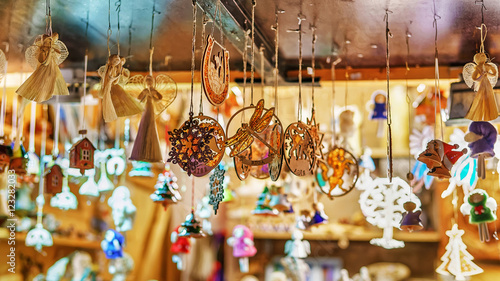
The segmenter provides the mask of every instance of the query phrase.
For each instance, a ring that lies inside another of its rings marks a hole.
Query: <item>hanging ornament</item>
[[[224,186],[223,188],[225,169],[221,166],[223,165],[219,164],[212,174],[209,179],[210,180],[209,184],[210,188],[209,195],[209,204],[213,206],[214,213],[217,214],[217,211],[219,207],[220,201],[221,203],[224,198]]]
[[[77,198],[76,197],[71,191],[68,185],[68,181],[67,176],[63,178],[62,192],[56,194],[55,196],[51,198],[50,203],[51,206],[57,208],[64,210],[68,210],[71,209],[73,210],[77,208],[78,204]]]
[[[359,173],[359,169],[357,159],[348,151],[340,147],[336,147],[331,149],[326,156],[326,160],[322,160],[318,161],[318,166],[316,169],[316,180],[322,192],[328,195],[332,199],[346,194],[354,188],[358,179]]]
[[[284,251],[287,256],[293,258],[306,258],[311,252],[310,245],[309,241],[305,240],[303,240],[303,234],[299,229],[298,231],[297,229],[293,231],[291,236],[291,240],[288,240],[285,244],[285,251]]]
[[[207,195],[202,198],[200,202],[198,202],[195,214],[201,219],[202,219],[202,230],[205,234],[209,235],[213,235],[212,229],[212,225],[210,221],[210,217],[212,216],[212,208],[210,204],[209,205],[210,199],[208,195]]]
[[[466,202],[464,202],[460,208],[460,210],[464,216],[469,215],[469,223],[474,224],[478,224],[478,230],[481,242],[489,242],[490,237],[487,225],[488,222],[493,222],[498,218],[496,217],[497,203],[493,197],[489,197],[485,190],[479,189],[475,189],[469,194]]]
[[[465,117],[473,121],[490,121],[498,118],[499,114],[493,88],[496,85],[498,77],[498,67],[493,63],[491,61],[485,53],[484,42],[486,38],[487,30],[486,26],[483,22],[480,27],[481,33],[481,39],[480,52],[474,55],[474,61],[465,65],[462,72],[465,83],[476,92],[470,108],[469,109]]]
[[[307,228],[309,228],[313,226],[319,226],[319,225],[328,223],[328,217],[324,211],[324,205],[320,202],[314,202],[312,206],[314,211],[314,212],[308,223]]]
[[[459,146],[455,144],[451,145],[440,140],[434,139],[429,142],[426,149],[419,156],[417,160],[425,164],[429,170],[428,175],[433,176],[440,178],[450,178],[451,176],[450,171],[452,167],[458,160],[458,159],[468,152],[466,149],[459,151],[453,149],[459,149]]]
[[[273,210],[269,205],[270,199],[270,193],[269,188],[265,185],[264,189],[261,194],[260,194],[256,203],[256,207],[255,208],[252,212],[253,215],[268,216],[274,216],[278,215],[278,211],[277,210]]]
[[[463,281],[469,279],[465,277],[476,275],[481,273],[484,271],[472,261],[474,258],[467,250],[467,246],[463,242],[461,238],[466,231],[458,229],[458,224],[453,224],[452,229],[447,231],[446,234],[449,238],[449,241],[445,248],[446,252],[441,258],[442,263],[436,270],[437,273],[448,276],[451,275],[457,280]]]
[[[269,206],[274,210],[278,211],[279,213],[292,211],[293,212],[292,206],[289,200],[288,201],[288,196],[285,192],[285,188],[281,186],[271,185],[270,194]]]
[[[50,168],[47,169],[44,175],[45,179],[45,192],[50,194],[55,195],[58,193],[62,192],[62,190],[64,175],[61,167],[57,164],[53,164]]]
[[[390,59],[389,38],[393,38],[389,28],[389,15],[390,11],[386,10],[385,16],[386,30],[385,34],[386,48],[386,74],[387,86],[386,90],[387,96],[386,95],[387,125],[387,154],[388,170],[388,174],[389,182],[391,182],[393,177],[393,156],[392,133],[392,115],[390,99]]]
[[[179,237],[185,237],[200,238],[205,237],[205,233],[204,233],[200,224],[196,218],[193,209],[188,215],[185,220],[181,225],[182,229],[179,229]]]
[[[469,126],[468,133],[464,136],[464,140],[468,142],[468,145],[471,151],[471,158],[478,158],[477,169],[477,173],[479,178],[485,179],[486,174],[485,171],[485,159],[495,156],[494,150],[494,146],[497,140],[497,131],[495,127],[488,122],[480,121],[473,121]]]
[[[191,68],[191,91],[189,119],[185,121],[179,129],[175,129],[169,133],[169,141],[173,144],[167,161],[178,165],[190,175],[198,177],[206,175],[219,164],[223,157],[225,145],[225,134],[223,129],[219,123],[214,119],[203,115],[203,109],[202,96],[200,96],[200,107],[198,116],[194,116],[193,107],[194,81],[195,60],[196,38],[196,14],[197,12],[196,1],[193,1],[193,8],[192,53]]]
[[[387,119],[387,93],[383,90],[377,90],[372,93],[371,99],[368,104],[370,108],[370,112],[369,116],[370,120],[374,120],[378,121],[377,137],[382,138],[384,131],[384,123]]]
[[[16,93],[28,100],[34,101],[38,103],[48,100],[55,95],[70,95],[66,83],[58,66],[68,57],[68,51],[64,43],[60,41],[58,33],[52,33],[50,25],[48,33],[38,36],[33,45],[26,50],[26,62],[36,70],[31,75],[16,91]],[[50,19],[50,5],[48,8],[49,14],[47,15]],[[49,21],[51,26],[51,20]]]
[[[298,14],[298,29],[290,31],[299,33],[298,39],[299,43],[299,91],[298,114],[298,121],[289,125],[285,131],[284,136],[284,156],[286,164],[292,173],[298,176],[312,175],[316,161],[316,150],[314,140],[309,131],[308,126],[301,121],[302,117],[302,98],[301,94],[302,84],[302,21],[306,19],[302,14]]]
[[[137,161],[133,161],[132,164],[132,168],[129,172],[128,175],[131,177],[152,177],[155,175],[152,171],[152,164],[148,162]]]
[[[407,212],[403,213],[403,217],[400,224],[400,229],[410,232],[422,230],[423,228],[422,222],[420,218],[421,212],[421,210],[415,211],[417,205],[413,202],[409,201],[403,204],[403,208]]]
[[[105,162],[101,162],[100,165],[100,176],[99,180],[97,184],[99,193],[105,193],[110,191],[114,189],[115,187],[114,185],[108,177],[106,171],[106,164]]]
[[[27,172],[28,156],[24,147],[22,143],[20,143],[16,148],[16,145],[13,141],[12,145],[12,149],[13,151],[9,166],[9,170],[13,170],[16,174],[16,176],[20,176],[23,177]]]
[[[302,259],[295,258],[291,257],[285,257],[280,260],[281,265],[284,267],[285,273],[290,280],[295,281],[306,281],[308,277],[311,270],[308,264]]]
[[[128,188],[124,186],[118,186],[113,192],[107,203],[111,207],[112,211],[112,216],[115,226],[116,230],[120,232],[124,232],[128,231],[132,229],[134,220],[136,213],[136,208],[132,202],[130,192]]]
[[[50,232],[43,228],[43,226],[41,223],[37,223],[35,227],[36,228],[31,229],[26,236],[25,242],[26,246],[31,247],[35,247],[35,249],[39,252],[41,252],[43,246],[48,247],[49,247],[53,245],[53,240]],[[38,197],[37,200],[38,202]]]
[[[149,196],[155,203],[161,203],[165,209],[170,204],[174,204],[179,202],[182,198],[178,190],[179,190],[176,177],[172,171],[169,165],[166,165],[164,171],[158,175],[158,179],[155,185],[155,192]]]
[[[177,226],[171,234],[171,240],[172,244],[170,250],[172,254],[172,261],[177,264],[177,270],[184,270],[184,265],[185,255],[190,252],[191,244],[191,237],[185,237],[179,236],[180,231],[182,230],[182,226]]]
[[[362,211],[369,223],[384,230],[383,238],[372,239],[369,243],[388,249],[404,247],[404,242],[393,239],[393,227],[399,227],[402,219],[402,215],[405,211],[404,206],[404,202],[412,201],[419,209],[421,204],[419,199],[412,192],[409,199],[407,191],[411,188],[405,181],[398,177],[393,177],[391,182],[388,178],[377,178],[372,182],[372,186],[367,187],[365,191],[360,195],[359,202]]]
[[[81,174],[84,176],[85,170],[94,169],[94,152],[96,149],[88,138],[84,137],[76,143],[71,147],[69,151],[70,155],[69,157],[70,161],[70,168],[79,169]],[[83,137],[86,133],[86,130],[80,130],[80,133]]]
[[[99,192],[99,188],[95,180],[95,169],[91,169],[86,172],[87,177],[87,181],[81,185],[79,190],[79,194],[82,195],[90,197],[97,197],[101,194]]]
[[[233,255],[235,258],[239,258],[240,270],[241,272],[246,273],[249,271],[249,262],[248,258],[252,257],[256,254],[257,250],[254,245],[253,234],[251,230],[247,227],[243,225],[238,225],[233,228],[232,235],[227,241],[229,246],[233,247]]]
[[[219,16],[219,23],[222,28],[221,8],[220,0],[217,3],[214,18],[214,22],[211,33],[208,37],[202,60],[201,70],[202,76],[202,85],[204,93],[211,104],[215,106],[219,106],[223,104],[228,95],[229,83],[230,79],[229,64],[229,51],[220,43],[215,40],[213,34],[214,29],[217,16]],[[223,33],[221,32],[221,38]]]
[[[102,240],[101,243],[101,247],[104,252],[107,259],[113,259],[122,258],[123,256],[123,248],[125,240],[123,235],[119,232],[115,230],[111,229],[108,229],[105,233],[103,242]]]
[[[10,162],[10,160],[13,155],[13,153],[12,149],[10,145],[5,145],[1,144],[0,147],[0,173],[2,173],[8,169]]]

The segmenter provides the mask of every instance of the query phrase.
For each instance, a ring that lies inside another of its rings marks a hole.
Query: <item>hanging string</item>
[[[409,61],[410,49],[409,40],[411,37],[411,35],[407,30],[406,35],[406,41],[407,53],[405,63],[406,68],[405,71],[405,76],[406,96],[406,100],[408,107],[408,129],[410,132],[411,124],[411,101],[409,93],[408,78],[408,74],[410,70],[408,62]],[[412,185],[413,175],[411,171],[411,154],[409,150],[408,153],[408,170],[407,179],[409,182],[409,200],[412,201]],[[409,136],[411,139],[411,135],[409,132]]]
[[[51,5],[50,0],[46,0],[46,32],[45,32],[48,36],[52,36],[52,27],[51,10]]]
[[[333,148],[335,146],[336,138],[336,126],[335,105],[335,101],[336,97],[335,84],[336,78],[335,69],[337,64],[341,62],[341,58],[337,58],[336,60],[331,62],[331,70],[332,90],[332,100],[331,105],[332,125],[332,144]]]
[[[487,28],[485,24],[483,23],[482,23],[480,28],[481,32],[481,42],[480,51],[481,53],[485,53],[484,44],[486,38],[487,32]],[[484,35],[483,33],[484,31]]]
[[[193,176],[191,176],[192,180],[192,186],[191,203],[191,209],[193,213],[195,209],[194,205],[195,203],[195,177]]]
[[[248,53],[248,42],[250,29],[245,31],[245,36],[243,52],[243,89],[242,93],[243,97],[243,107],[245,107],[246,103],[246,97],[247,73]],[[241,122],[243,122],[245,118],[245,111],[243,111],[241,117]]]
[[[299,23],[298,31],[299,35],[298,39],[299,43],[299,71],[298,75],[299,83],[299,87],[298,108],[298,120],[301,121],[302,119],[302,96],[301,92],[302,88],[302,25],[303,15],[299,14],[298,17],[298,25]]]
[[[81,99],[81,112],[82,116],[81,125],[82,135],[83,135],[87,132],[83,131],[86,129],[85,118],[85,109],[86,109],[85,105],[87,90],[87,81],[88,59],[88,38],[89,18],[90,4],[90,0],[89,0],[87,12],[86,17],[85,38],[86,45],[84,61],[84,72],[83,91],[83,95]]]
[[[314,97],[315,86],[315,45],[317,37],[316,36],[316,28],[313,24],[313,26],[311,26],[312,34],[312,59],[311,63],[312,71],[312,86],[311,90],[312,104],[312,110],[311,119],[314,114],[315,110],[315,95]]]
[[[133,21],[133,12],[132,10],[132,15],[130,24],[128,28],[128,52],[127,57],[131,57],[132,43],[132,39]]]
[[[209,21],[209,20],[206,15],[206,13],[203,13],[202,20],[202,32],[201,39],[202,37],[201,47],[203,51],[206,47],[206,43],[205,45],[206,40],[205,38],[206,26]],[[203,107],[202,98],[204,93],[203,92],[203,87],[200,87],[200,95],[199,112],[202,113],[203,113]],[[213,35],[214,27],[215,23],[212,27],[212,31],[211,32],[213,37]],[[218,8],[218,4],[216,7],[216,11]]]
[[[435,104],[435,131],[437,128],[437,118],[438,106],[440,111],[442,107],[441,102],[441,95],[439,83],[439,72],[438,51],[437,44],[438,36],[438,32],[437,21],[441,17],[437,14],[436,9],[436,5],[435,0],[433,0],[434,10],[434,15],[433,26],[435,29],[435,41],[434,39],[435,47],[435,85],[434,100],[438,99],[438,100]],[[440,121],[441,141],[445,140],[444,139],[444,132],[442,116],[440,113]]]
[[[115,9],[117,13],[117,55],[120,56],[120,20],[121,4],[121,0],[117,0],[115,3]]]
[[[254,97],[254,82],[255,62],[255,54],[254,50],[255,40],[255,12],[256,0],[252,0],[252,10],[251,31],[251,104],[249,105],[253,106]]]
[[[189,114],[190,118],[193,117],[193,104],[194,84],[194,80],[195,60],[196,36],[196,19],[197,13],[196,0],[192,0],[193,11],[192,13],[193,17],[192,34],[192,48],[191,53],[192,57],[191,62],[191,82],[190,103],[190,110]]]
[[[108,23],[107,38],[107,42],[108,56],[111,56],[110,43],[110,38],[112,34],[111,23],[111,17],[110,12],[111,14],[111,0],[108,0]]]
[[[60,118],[61,106],[59,100],[59,95],[56,95],[55,118],[54,137],[54,141],[52,155],[55,160],[58,157],[59,153],[59,134],[60,122]]]
[[[484,4],[484,0],[476,0],[475,3],[476,4],[480,4],[481,6],[481,23],[484,24],[484,11],[487,10]]]
[[[345,45],[345,61],[346,65],[345,76],[345,84],[344,103],[344,109],[348,108],[347,107],[348,101],[348,95],[349,77],[350,79],[349,72],[349,65],[348,60],[349,46],[351,42],[348,40],[346,40]]]
[[[8,59],[5,60],[5,65],[3,71],[3,88],[2,101],[0,111],[0,141],[1,143],[5,143],[4,136],[4,127],[6,111],[7,101],[7,75],[8,63]],[[9,51],[9,44],[8,42],[4,42],[5,46],[5,52],[6,58]]]
[[[114,144],[116,149],[120,148],[120,124],[120,118],[118,118],[115,123],[115,144]]]
[[[35,152],[35,137],[36,119],[36,102],[31,102],[31,107],[30,126],[29,145],[29,151],[31,152]]]
[[[40,154],[40,173],[44,175],[45,169],[45,165],[44,158],[46,150],[47,126],[47,120],[44,120],[44,116],[47,116],[48,106],[47,104],[42,104],[42,114],[41,118],[42,124],[41,147]],[[45,177],[41,176],[40,175],[38,195],[37,199],[39,198],[43,200],[41,200],[36,200],[37,208],[37,224],[42,224],[43,212],[43,207],[45,200],[43,201],[44,187],[44,181]]]
[[[149,70],[149,75],[153,76],[153,66],[152,68],[153,60],[153,56],[154,50],[153,43],[154,23],[155,14],[160,14],[160,12],[156,10],[156,1],[154,0],[153,3],[152,13],[151,22],[150,38],[149,47],[150,51]]]
[[[278,84],[279,64],[278,66],[279,60],[278,61],[279,51],[279,15],[280,13],[284,13],[284,10],[278,9],[276,9],[275,14],[275,26],[271,28],[275,31],[275,41],[274,39],[275,47],[275,55],[274,60],[275,58],[274,77],[274,103],[275,111],[277,114],[278,110]]]
[[[386,66],[387,88],[387,98],[386,102],[387,114],[387,125],[388,129],[387,134],[387,140],[388,144],[387,148],[388,160],[388,175],[390,182],[392,182],[393,172],[392,135],[392,131],[391,127],[392,123],[391,111],[390,96],[390,66],[389,59],[390,55],[389,46],[389,37],[393,37],[389,29],[389,15],[390,11],[386,10],[385,18],[386,28]]]
[[[16,137],[18,132],[17,131],[17,114],[13,114],[16,113],[17,113],[18,105],[18,100],[16,95],[13,99],[12,104],[12,125],[11,136],[11,140],[14,140]],[[18,145],[18,143],[15,144]],[[22,82],[22,77],[21,80]]]
[[[264,58],[264,47],[262,44],[260,48],[259,47],[260,59],[260,64],[261,72],[260,70],[261,80],[261,99],[265,98],[264,97],[265,78]]]

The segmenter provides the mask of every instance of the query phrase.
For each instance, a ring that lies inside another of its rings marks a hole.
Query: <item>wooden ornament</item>
[[[0,173],[2,173],[8,169],[13,153],[12,149],[10,145],[2,145],[4,144],[0,145]]]
[[[314,143],[315,150],[315,154],[316,158],[323,159],[324,156],[323,151],[324,147],[323,143],[324,133],[320,131],[319,126],[320,128],[320,124],[317,123],[315,117],[315,112],[313,109],[311,119],[307,119],[307,124],[308,130]]]
[[[342,196],[354,189],[359,176],[359,168],[357,159],[353,154],[341,147],[335,147],[330,150],[326,156],[326,160],[322,160],[318,161],[318,165],[315,171],[316,175],[315,176],[317,182],[322,192],[328,195],[330,198]]]
[[[70,148],[69,153],[69,161],[70,159],[69,167],[72,168],[79,169],[81,174],[84,176],[85,170],[94,169],[94,153],[96,149],[92,143],[87,137],[84,137],[76,143]],[[87,132],[81,131],[82,135],[83,135]]]
[[[204,93],[211,104],[215,106],[219,106],[223,104],[228,95],[229,77],[229,52],[210,35],[207,37],[207,42],[202,61],[201,72],[202,70],[202,84]]]
[[[245,150],[242,154],[239,155],[242,157],[235,157],[233,158],[235,170],[237,176],[239,180],[243,181],[247,178],[250,172],[251,168],[252,167],[243,163],[242,159],[247,158],[249,158],[252,153],[252,149],[250,146],[249,148]]]
[[[285,131],[283,146],[285,162],[292,173],[297,176],[313,175],[314,167],[316,160],[314,142],[306,124],[300,121],[297,121],[289,125]]]
[[[66,83],[58,66],[66,59],[69,53],[64,43],[60,41],[58,33],[54,33],[50,35],[43,34],[37,38],[32,46],[27,49],[25,54],[26,60],[35,70],[32,74],[15,92],[26,99],[40,103],[49,99],[54,95],[70,95]]]
[[[58,193],[62,192],[63,180],[64,176],[62,170],[62,168],[57,164],[55,164],[46,170],[44,177],[45,177],[44,183],[45,181],[45,192],[54,195]]]
[[[177,87],[175,82],[168,75],[158,75],[156,78],[151,75],[141,76],[143,75],[136,75],[130,79],[132,84],[141,85],[143,89],[137,97],[142,103],[145,103],[145,110],[143,113],[136,138],[133,147],[129,160],[149,162],[163,162],[162,152],[160,146],[156,121],[156,117],[160,115],[174,100],[177,92]]]
[[[127,93],[122,86],[126,84],[130,76],[130,71],[123,67],[126,60],[118,55],[110,55],[106,64],[106,65],[99,67],[98,74],[101,78],[101,87],[99,93],[99,97],[103,99],[102,103],[103,109],[103,117],[106,122],[110,122],[115,120],[119,117],[131,116],[139,113],[143,111],[143,109],[139,102]]]

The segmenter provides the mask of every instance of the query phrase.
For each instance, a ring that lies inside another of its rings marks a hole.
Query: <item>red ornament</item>
[[[62,192],[63,177],[64,177],[62,170],[62,169],[59,165],[55,164],[47,170],[44,176],[45,176],[45,193],[49,193],[53,195]]]
[[[79,169],[81,174],[84,175],[84,170],[93,169],[94,167],[94,152],[96,149],[88,138],[84,137],[72,146],[69,151],[70,153],[69,159],[70,161],[69,167]],[[82,131],[80,132],[82,135],[86,132]]]

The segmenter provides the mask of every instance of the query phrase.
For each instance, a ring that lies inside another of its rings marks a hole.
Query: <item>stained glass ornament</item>
[[[54,95],[69,95],[68,87],[58,66],[68,57],[68,51],[64,43],[60,41],[58,33],[53,33],[49,35],[44,34],[37,37],[33,45],[28,48],[25,54],[26,60],[35,70],[31,75],[16,91],[16,93],[28,100],[34,101],[38,103],[48,100]]]
[[[468,146],[470,149],[470,154],[472,158],[477,158],[478,163],[477,170],[478,177],[485,179],[486,174],[485,171],[485,159],[490,158],[495,156],[494,147],[497,140],[497,136],[498,134],[496,129],[493,125],[488,122],[480,121],[475,121],[470,123],[468,131],[466,135],[464,136],[464,140],[468,142]]]
[[[111,214],[115,225],[116,230],[120,232],[124,232],[128,231],[132,229],[136,213],[136,208],[131,199],[131,195],[129,189],[125,186],[120,186],[115,188],[111,196],[107,202],[112,210]]]
[[[392,182],[387,178],[378,178],[374,179],[371,186],[367,187],[365,191],[361,193],[359,200],[360,207],[368,222],[373,225],[383,229],[384,233],[382,238],[372,239],[369,243],[388,249],[404,247],[404,242],[393,239],[393,227],[399,227],[405,210],[404,203],[410,201],[416,204],[416,208],[420,208],[421,204],[419,198],[412,193],[410,198],[407,191],[411,189],[407,182],[398,177],[393,177]]]
[[[489,242],[490,238],[489,231],[487,225],[488,222],[493,222],[498,218],[496,217],[497,203],[493,197],[489,197],[485,190],[479,189],[474,189],[468,196],[466,201],[461,205],[460,210],[464,216],[469,215],[469,223],[478,225],[478,230],[481,242]]]
[[[166,165],[163,173],[159,173],[157,182],[155,185],[155,192],[149,196],[153,201],[153,202],[162,204],[166,208],[170,204],[174,204],[179,202],[182,198],[179,192],[179,187],[177,183],[177,179],[175,175],[171,169],[169,165]]]
[[[57,208],[64,210],[68,210],[71,209],[73,210],[77,208],[78,204],[77,198],[76,197],[71,191],[68,185],[68,178],[64,176],[63,181],[62,192],[57,194],[53,197],[51,198],[50,203],[51,206]]]
[[[297,176],[313,175],[316,159],[316,149],[314,145],[314,141],[306,124],[300,121],[297,121],[289,125],[285,131],[283,146],[285,162],[292,173]]]
[[[246,179],[250,173],[250,172],[252,168],[251,166],[243,163],[242,159],[247,159],[251,158],[252,154],[252,147],[250,146],[249,148],[245,150],[239,155],[241,157],[233,157],[234,166],[236,175],[237,175],[238,179],[242,181]]]
[[[191,213],[187,215],[186,219],[185,220],[181,225],[182,228],[179,231],[178,237],[185,237],[200,238],[205,237],[205,233],[204,233],[200,224],[196,218],[194,214],[194,211],[191,211]]]
[[[345,195],[352,190],[355,186],[359,176],[359,171],[358,162],[356,158],[353,154],[341,147],[335,147],[328,152],[325,160],[318,161],[315,178],[322,192],[326,194],[331,198]]]
[[[101,247],[104,252],[107,259],[114,259],[123,257],[123,248],[125,240],[124,236],[119,232],[115,230],[111,229],[108,229],[105,233],[104,238],[105,239],[101,241]]]
[[[450,230],[446,231],[446,235],[449,237],[449,241],[445,248],[446,252],[441,258],[442,263],[436,270],[437,273],[447,276],[452,275],[455,280],[465,281],[467,277],[479,274],[484,271],[472,261],[475,258],[467,251],[467,247],[462,240],[462,236],[466,231],[458,229],[458,225],[454,224]]]
[[[25,242],[26,246],[31,247],[35,247],[35,249],[40,253],[42,249],[45,245],[45,247],[49,247],[53,245],[53,241],[51,233],[45,229],[44,228],[42,224],[43,223],[37,223],[35,227],[27,233],[26,239]],[[42,196],[44,195],[40,195],[38,196]]]
[[[255,248],[253,238],[253,234],[251,230],[247,227],[243,225],[237,225],[233,228],[232,235],[227,241],[229,246],[233,247],[233,255],[235,258],[239,258],[240,270],[241,272],[245,273],[249,271],[249,262],[248,258],[253,256],[257,253],[257,249]]]
[[[216,214],[220,204],[224,198],[224,186],[223,188],[225,169],[219,164],[210,177],[209,180],[210,189],[209,194],[209,204],[213,206],[214,213]]]
[[[169,137],[172,147],[169,153],[170,158],[167,161],[180,166],[189,175],[193,175],[199,177],[206,175],[219,164],[223,157],[225,136],[224,131],[218,122],[208,116],[200,115],[193,117],[191,116],[179,129],[175,129],[169,133]]]
[[[230,73],[229,70],[229,52],[219,43],[214,39],[213,35],[208,35],[207,41],[202,60],[201,72],[202,74],[202,85],[204,93],[211,104],[215,106],[219,106],[223,104],[228,95],[229,83],[230,79],[229,78]]]
[[[147,162],[136,161],[132,161],[132,169],[130,170],[128,175],[131,177],[152,177],[155,175],[152,171],[152,164]]]

